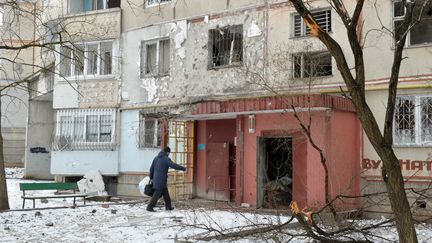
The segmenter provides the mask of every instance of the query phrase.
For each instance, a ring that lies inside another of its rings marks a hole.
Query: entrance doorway
[[[258,198],[257,206],[261,207],[272,208],[285,208],[289,206],[292,200],[293,181],[292,150],[292,137],[265,137],[258,140],[259,151],[258,186],[257,184]]]

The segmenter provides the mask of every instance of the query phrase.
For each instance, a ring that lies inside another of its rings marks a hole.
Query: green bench
[[[77,183],[20,183],[20,189],[23,193],[21,197],[23,200],[23,204],[22,208],[26,207],[25,206],[25,200],[33,200],[33,208],[35,208],[35,199],[61,198],[73,198],[73,205],[76,206],[76,198],[83,198],[85,206],[86,202],[86,198],[87,194],[77,193],[76,192],[78,189]],[[33,195],[29,196],[25,194],[26,191],[40,191],[43,190],[73,190],[73,194],[46,195],[42,195],[36,196]]]

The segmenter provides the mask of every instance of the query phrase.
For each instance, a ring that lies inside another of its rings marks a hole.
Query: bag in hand
[[[150,182],[146,185],[145,186],[144,190],[144,194],[148,196],[153,196],[154,192],[153,186],[153,182],[152,181],[148,181]]]
[[[152,182],[148,176],[147,176],[139,183],[138,187],[141,194],[141,195],[145,196],[144,195],[152,196],[154,192],[153,187],[153,186]]]

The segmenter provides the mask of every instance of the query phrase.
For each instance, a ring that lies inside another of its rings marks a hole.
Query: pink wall
[[[355,114],[346,112],[334,111],[331,117],[331,137],[329,146],[335,148],[330,155],[331,165],[329,169],[330,177],[333,178],[330,186],[331,194],[333,197],[343,192],[346,195],[360,195],[360,145],[360,124]],[[344,204],[340,201],[336,202],[339,207],[359,207],[361,201],[358,199],[354,200],[344,199]]]
[[[238,116],[237,120],[213,120],[197,122],[197,144],[206,144],[210,142],[234,142],[234,136],[237,136],[236,159],[236,203],[246,202],[255,207],[257,202],[257,138],[265,136],[287,136],[293,138],[293,200],[298,202],[299,206],[316,206],[324,204],[325,199],[324,180],[324,170],[321,164],[319,152],[308,142],[306,137],[292,113],[256,114],[256,124],[255,133],[249,133],[248,116]],[[360,126],[355,114],[350,112],[334,111],[313,111],[312,116],[312,131],[313,139],[319,147],[323,148],[327,161],[330,177],[330,196],[335,196],[343,192],[347,195],[359,195],[360,191],[359,181],[360,141]],[[197,149],[197,166],[196,187],[198,196],[205,197],[206,179],[206,151]],[[304,121],[308,120],[308,113],[304,112],[299,114]],[[353,207],[359,205],[358,201],[353,201],[352,204],[344,205],[344,207]],[[241,149],[240,139],[242,132],[244,143]],[[243,148],[243,163],[240,159],[240,152]],[[241,196],[241,178],[243,178],[243,193]],[[241,164],[243,164],[244,177],[241,177]]]
[[[252,134],[248,133],[248,116],[242,118],[244,134],[244,193],[241,202],[246,202],[255,207],[257,200],[257,190],[256,186],[257,172],[257,137],[262,136],[277,135],[293,137],[293,199],[302,207],[306,205],[311,206],[322,205],[325,200],[324,179],[324,170],[321,163],[319,152],[309,143],[292,113],[280,114],[256,114],[256,131]],[[343,112],[335,112],[315,111],[312,116],[312,132],[315,143],[324,150],[330,175],[330,188],[332,197],[347,190],[346,185],[351,184],[349,195],[359,195],[359,179],[352,176],[359,174],[359,126],[355,113]],[[300,117],[306,122],[308,118],[307,113],[301,113]]]

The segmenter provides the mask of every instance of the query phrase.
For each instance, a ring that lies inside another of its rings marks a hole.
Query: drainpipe
[[[243,127],[242,116],[240,116],[239,123],[239,139],[240,157],[240,199],[240,203],[243,202],[244,188],[244,136]]]

